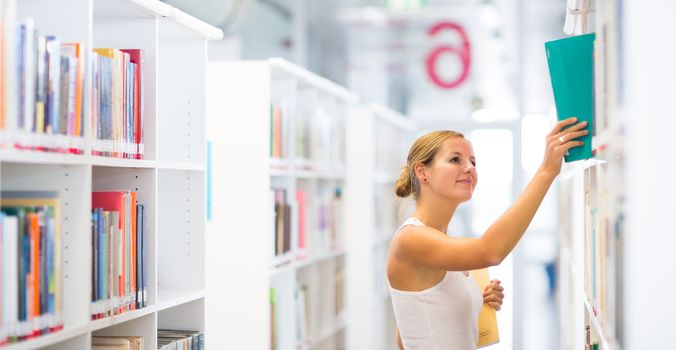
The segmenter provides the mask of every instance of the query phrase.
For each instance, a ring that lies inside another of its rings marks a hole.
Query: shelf
[[[56,165],[88,165],[110,167],[137,168],[150,168],[197,171],[205,171],[206,167],[204,163],[175,162],[129,159],[96,156],[92,156],[47,152],[43,152],[24,150],[0,150],[0,162],[6,163],[29,164]]]
[[[345,321],[340,317],[338,317],[336,323],[332,326],[323,330],[319,336],[313,339],[309,339],[299,342],[297,349],[302,350],[308,350],[313,348],[341,331],[345,329],[346,325]]]
[[[286,263],[282,264],[276,264],[276,267],[272,268],[269,273],[270,277],[273,277],[292,270],[297,270],[317,263],[322,261],[331,259],[345,255],[345,249],[338,249],[301,259],[295,258],[287,256]]]
[[[125,312],[121,314],[111,316],[101,319],[91,321],[89,328],[89,330],[93,332],[102,329],[119,324],[145,316],[156,312],[156,308],[154,305],[150,305],[144,308]]]
[[[176,306],[188,303],[197,300],[204,298],[205,294],[205,290],[186,290],[174,289],[164,290],[160,289],[162,290],[158,290],[158,303],[157,310],[159,311],[167,309]]]
[[[158,17],[173,21],[192,31],[208,40],[220,40],[223,36],[222,30],[196,18],[185,13],[178,9],[158,0],[96,0],[94,7],[94,18],[99,19],[128,18],[153,18]]]
[[[295,78],[299,80],[299,85],[303,86],[303,85],[318,89],[325,93],[336,97],[348,103],[355,103],[359,100],[357,96],[345,88],[311,72],[304,68],[295,65],[281,58],[272,58],[268,60],[272,69],[273,77],[282,78]]]
[[[157,16],[162,17],[170,17],[173,7],[163,2],[156,0],[97,0],[94,4],[94,18],[98,19],[117,18],[152,18]]]
[[[589,302],[587,295],[584,295],[584,301],[585,307],[591,322],[591,327],[598,336],[600,343],[601,349],[606,350],[622,350],[617,340],[608,336],[602,327],[601,324]]]
[[[41,152],[25,150],[16,150],[4,149],[0,151],[0,162],[31,164],[39,164],[52,165],[56,164],[71,165],[79,165],[88,164],[89,160],[87,156],[71,154],[47,152]]]
[[[85,334],[89,331],[89,325],[84,325],[82,326],[66,328],[62,330],[35,338],[15,343],[9,344],[1,348],[4,350],[15,350],[34,349],[46,347],[46,346],[60,342]]]

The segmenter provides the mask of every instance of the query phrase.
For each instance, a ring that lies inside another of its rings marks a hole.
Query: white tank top
[[[472,278],[459,271],[447,271],[443,279],[435,285],[422,291],[399,291],[389,286],[395,316],[405,350],[468,350],[477,348],[478,334],[478,318],[483,302],[482,292]],[[418,218],[413,217],[406,220],[397,231],[408,225],[425,226]]]

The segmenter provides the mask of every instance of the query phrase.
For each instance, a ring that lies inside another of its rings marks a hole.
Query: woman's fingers
[[[567,126],[574,124],[577,120],[577,118],[575,117],[570,117],[572,118],[565,119],[557,123],[552,130],[548,135],[549,137],[558,133]]]

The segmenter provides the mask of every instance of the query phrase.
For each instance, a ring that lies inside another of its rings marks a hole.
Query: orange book
[[[32,296],[33,302],[32,314],[35,318],[40,316],[42,310],[40,308],[40,273],[41,275],[40,266],[40,238],[38,214],[34,213],[27,214],[27,219],[29,223],[32,249],[31,247],[31,273],[33,288],[33,292]],[[35,332],[38,330],[34,328],[33,331]]]
[[[76,84],[75,109],[75,118],[73,134],[75,136],[82,136],[82,128],[83,86],[84,64],[84,58],[83,45],[79,43],[64,43],[63,46],[68,48],[72,48],[72,51],[77,59]]]
[[[487,304],[483,304],[482,308],[480,312],[478,322],[479,338],[477,346],[481,348],[486,346],[495,344],[499,342],[499,334],[496,314],[496,310]],[[490,282],[488,267],[484,269],[469,271],[472,277],[479,287],[482,293]]]

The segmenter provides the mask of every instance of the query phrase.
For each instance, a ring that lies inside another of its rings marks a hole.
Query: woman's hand
[[[575,139],[588,134],[588,130],[581,130],[587,126],[587,122],[576,123],[578,119],[574,117],[559,121],[547,136],[546,140],[547,146],[542,164],[540,169],[548,175],[554,177],[560,174],[563,158],[570,148],[580,146],[584,144],[582,141],[572,141]]]
[[[487,285],[483,293],[483,299],[484,303],[492,307],[497,311],[500,311],[504,296],[503,292],[504,288],[500,285],[501,281],[500,280],[494,279]]]

